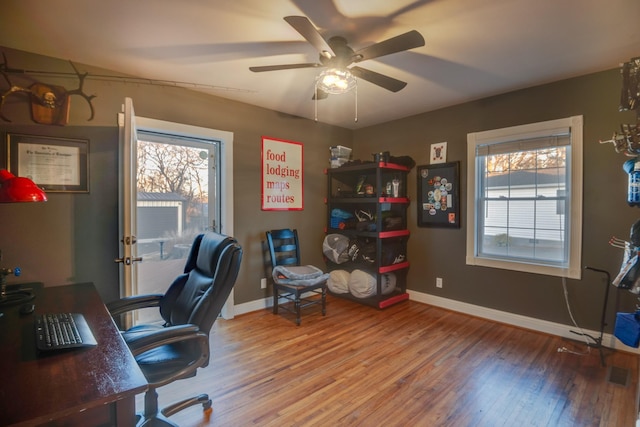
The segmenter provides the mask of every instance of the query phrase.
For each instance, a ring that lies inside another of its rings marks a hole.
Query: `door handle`
[[[136,236],[126,236],[121,239],[121,243],[125,244],[126,245],[132,245],[137,243],[137,239]]]
[[[127,265],[131,265],[134,262],[141,262],[143,261],[143,257],[133,257],[135,258],[130,257],[127,257],[123,258],[115,258],[114,261],[116,263],[123,263]]]

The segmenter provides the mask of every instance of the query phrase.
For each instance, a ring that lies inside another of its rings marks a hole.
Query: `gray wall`
[[[94,282],[105,299],[114,299],[118,294],[118,267],[112,260],[118,256],[117,161],[118,128],[114,127],[54,127],[15,125],[7,126],[0,123],[0,131],[3,137],[9,132],[18,134],[39,135],[80,139],[89,139],[90,161],[90,190],[89,194],[49,193],[47,203],[0,204],[0,248],[3,252],[2,267],[11,268],[18,266],[22,268],[22,276],[18,278],[10,276],[8,282],[40,281],[50,285],[90,281]],[[6,151],[3,146],[0,167],[4,167]],[[6,108],[7,115],[12,112]]]
[[[559,278],[465,266],[466,198],[466,133],[575,115],[584,114],[585,178],[583,264],[605,269],[613,274],[618,270],[622,253],[606,244],[612,235],[627,238],[638,211],[625,205],[626,176],[620,167],[626,158],[615,153],[610,145],[599,145],[598,139],[608,139],[621,123],[633,123],[635,116],[617,111],[621,78],[617,69],[476,101],[356,131],[325,125],[183,89],[87,80],[86,91],[95,95],[96,119],[87,123],[88,110],[82,98],[72,97],[70,124],[64,127],[36,125],[31,121],[24,97],[10,97],[3,110],[13,123],[0,122],[0,131],[90,139],[90,194],[49,194],[49,203],[0,205],[0,248],[5,256],[1,266],[22,266],[24,273],[21,279],[11,278],[10,282],[42,280],[48,287],[80,281],[94,281],[106,301],[117,297],[118,266],[112,262],[118,253],[117,186],[118,133],[115,119],[125,96],[133,97],[136,115],[234,132],[235,235],[243,246],[245,254],[235,293],[236,304],[258,300],[271,294],[258,286],[263,273],[262,240],[267,228],[297,227],[304,241],[303,260],[322,265],[321,244],[324,235],[326,180],[323,170],[328,166],[330,144],[354,147],[354,158],[371,160],[371,153],[388,150],[394,155],[410,155],[418,165],[427,164],[430,143],[448,141],[448,161],[461,161],[462,223],[461,229],[431,229],[417,227],[415,199],[410,206],[409,289],[555,322],[570,324]],[[305,157],[304,211],[289,212],[264,212],[260,210],[260,152],[262,135],[304,143]],[[573,312],[581,326],[598,330],[603,289],[602,276],[586,271],[582,280],[567,280]],[[44,70],[70,70],[67,62],[3,48],[12,66]],[[613,324],[614,305],[632,307],[636,299],[625,291],[612,298],[609,310],[609,331]],[[408,193],[416,199],[416,169],[409,174]],[[43,80],[75,89],[77,80],[58,82]],[[435,277],[444,277],[444,288],[435,289]],[[1,147],[0,167],[4,165],[6,149]]]
[[[245,252],[235,292],[236,304],[268,297],[271,291],[260,289],[260,278],[264,276],[262,242],[266,229],[289,227],[298,228],[304,243],[302,257],[307,263],[323,264],[321,246],[324,235],[324,195],[326,179],[323,171],[329,164],[329,145],[351,145],[352,131],[179,88],[108,82],[86,79],[86,93],[98,95],[94,100],[96,115],[94,121],[88,122],[89,110],[84,100],[76,96],[71,98],[70,123],[64,127],[37,125],[30,120],[28,105],[24,96],[11,96],[2,110],[12,123],[0,122],[0,134],[8,132],[90,139],[90,194],[49,194],[49,202],[42,204],[0,204],[0,245],[4,258],[2,266],[22,266],[22,278],[9,277],[9,282],[41,281],[50,286],[82,281],[94,281],[106,301],[118,296],[118,266],[112,262],[118,256],[117,181],[118,138],[117,117],[125,96],[133,99],[136,115],[151,118],[234,132],[234,233]],[[288,212],[261,211],[261,136],[301,142],[304,146],[304,210]],[[12,67],[38,70],[71,71],[68,62],[0,47],[5,52]],[[72,89],[77,87],[77,79],[66,80],[42,78],[46,82]],[[0,168],[5,165],[6,147],[0,147]],[[80,65],[80,70],[104,74],[108,72]],[[17,79],[15,83],[29,85]]]
[[[408,279],[410,289],[473,304],[571,325],[564,299],[561,278],[465,265],[467,176],[466,145],[467,133],[580,115],[584,116],[584,179],[582,264],[606,270],[615,276],[622,260],[622,251],[607,245],[612,235],[628,240],[630,227],[639,217],[637,208],[631,208],[626,203],[627,176],[622,169],[622,163],[629,158],[615,152],[612,145],[600,145],[599,140],[609,139],[622,123],[635,123],[634,113],[618,111],[621,83],[619,70],[610,70],[463,104],[356,131],[354,135],[354,154],[364,158],[377,151],[390,150],[392,155],[410,155],[418,165],[428,165],[430,144],[444,141],[448,143],[447,161],[460,161],[461,203],[461,229],[417,228],[417,203],[413,202],[410,209],[410,237],[408,251],[411,264]],[[602,274],[584,270],[582,280],[566,280],[572,310],[580,326],[598,330],[604,291]],[[621,291],[617,302],[612,289],[612,299],[609,308],[609,325],[613,326],[615,305],[633,307],[634,295]],[[409,194],[416,198],[417,178],[415,168],[409,176]],[[435,277],[443,277],[444,285],[442,289],[435,288]]]

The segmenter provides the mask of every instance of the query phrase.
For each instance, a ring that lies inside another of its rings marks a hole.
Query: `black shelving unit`
[[[328,185],[326,234],[343,234],[351,240],[357,239],[375,246],[374,261],[369,263],[357,262],[348,262],[340,264],[328,262],[328,270],[343,269],[349,271],[360,269],[373,274],[376,278],[377,289],[376,295],[364,298],[360,298],[348,293],[343,294],[331,293],[336,296],[381,309],[408,299],[406,291],[406,282],[409,265],[407,253],[407,243],[410,234],[407,228],[407,211],[410,201],[406,194],[407,176],[410,169],[402,165],[383,162],[372,162],[345,166],[326,170]],[[331,214],[335,208],[369,220],[360,222],[356,220],[338,222]],[[394,291],[383,295],[382,280],[384,273],[393,273],[396,278],[396,286]],[[391,247],[400,248],[393,260],[384,256]],[[395,192],[393,188],[394,179],[399,184]]]

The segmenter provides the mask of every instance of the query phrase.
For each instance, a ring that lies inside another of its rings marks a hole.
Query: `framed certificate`
[[[7,156],[8,170],[16,176],[25,177],[30,179],[47,192],[89,192],[88,168],[89,158],[88,149],[89,141],[86,140],[15,134],[7,134],[7,146],[8,152]]]

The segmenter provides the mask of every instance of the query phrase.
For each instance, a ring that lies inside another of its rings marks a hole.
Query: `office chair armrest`
[[[131,296],[107,303],[106,306],[111,315],[114,316],[127,312],[143,308],[154,307],[158,307],[163,295],[161,294],[149,294],[147,295],[139,295]]]
[[[133,355],[136,356],[150,350],[161,346],[194,339],[201,340],[201,345],[208,346],[208,337],[206,333],[201,332],[197,325],[189,324],[185,324],[166,327],[149,333],[127,338],[127,343]]]

